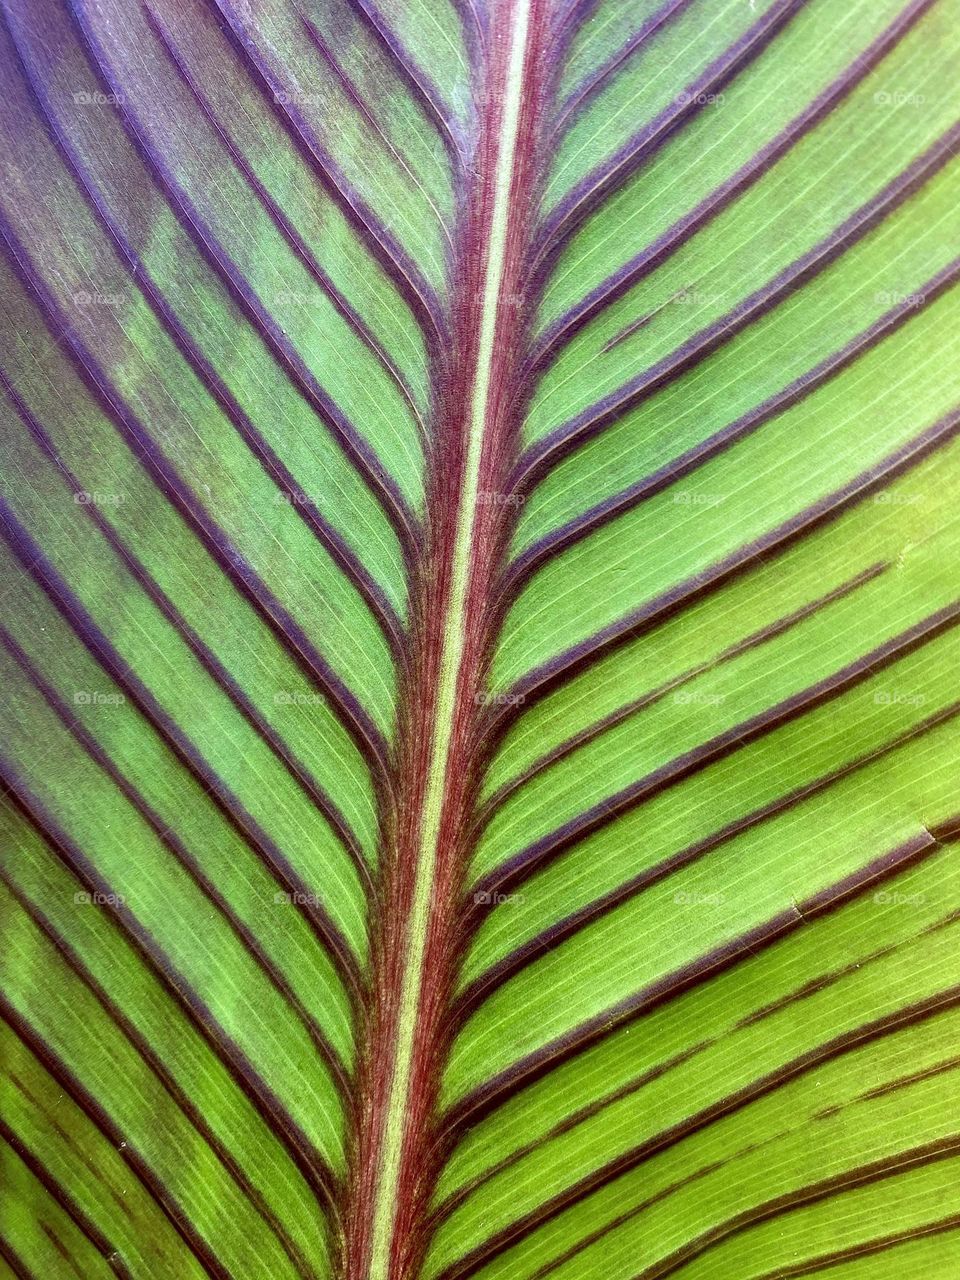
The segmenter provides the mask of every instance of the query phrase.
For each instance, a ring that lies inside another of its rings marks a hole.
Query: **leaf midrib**
[[[428,927],[435,885],[442,817],[467,629],[467,608],[480,479],[496,342],[496,329],[505,272],[507,240],[523,91],[531,0],[517,0],[511,11],[507,72],[496,147],[496,168],[475,369],[471,388],[465,463],[456,519],[449,592],[444,621],[431,750],[422,812],[392,1068],[380,1162],[374,1186],[369,1280],[389,1280],[392,1237],[400,1190],[402,1156],[412,1072],[417,1016],[423,990]]]

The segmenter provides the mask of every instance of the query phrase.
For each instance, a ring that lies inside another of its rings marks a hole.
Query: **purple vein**
[[[569,126],[567,122],[573,113],[581,111],[626,61],[643,45],[664,26],[684,12],[695,0],[665,0],[661,7],[640,25],[616,53],[592,72],[572,91],[561,105],[554,124],[553,145],[557,146]]]
[[[663,791],[799,717],[840,696],[960,623],[960,599],[943,607],[824,678],[746,720],[737,723],[611,795],[503,861],[474,885],[473,891],[494,894],[512,890],[562,852]]]
[[[823,90],[744,165],[637,255],[608,277],[549,326],[540,339],[530,360],[532,368],[542,368],[582,327],[665,261],[694,234],[716,217],[736,198],[772,169],[776,162],[795,146],[840,103],[844,100],[899,42],[930,7],[934,0],[912,0],[905,10]]]
[[[708,65],[705,71],[652,120],[639,130],[610,157],[567,192],[545,218],[530,257],[539,278],[545,263],[551,261],[585,218],[607,195],[653,156],[684,124],[704,110],[705,100],[714,95],[762,53],[781,29],[809,0],[775,0],[751,28]]]
[[[320,1153],[238,1045],[226,1032],[202,998],[185,979],[153,936],[125,904],[110,907],[118,925],[151,971],[174,998],[262,1119],[279,1139],[313,1191],[326,1203],[334,1183],[333,1173]],[[6,759],[0,755],[0,780],[9,790],[24,813],[59,859],[89,890],[116,897],[110,884],[81,850],[58,826],[40,802],[33,796]]]
[[[633,484],[560,525],[532,543],[508,567],[503,588],[508,597],[515,598],[526,581],[549,559],[572,546],[610,521],[690,475],[736,442],[745,438],[775,417],[796,406],[887,338],[938,298],[960,278],[960,260],[958,256],[920,286],[923,301],[918,306],[910,297],[892,307],[869,326],[774,395]]]
[[[0,1139],[8,1145],[49,1196],[105,1261],[119,1255],[114,1245],[45,1163],[38,1152],[27,1144],[4,1119],[0,1118]],[[124,1280],[135,1280],[125,1264],[118,1262],[115,1271]]]
[[[179,1086],[162,1057],[155,1051],[146,1037],[93,974],[70,943],[52,924],[42,910],[21,891],[7,872],[0,868],[0,879],[36,926],[50,942],[69,969],[90,992],[104,1013],[119,1029],[157,1079],[160,1086],[184,1114],[191,1125],[229,1174],[243,1195],[275,1233],[303,1280],[311,1280],[311,1276],[297,1246],[282,1223],[275,1217],[257,1187],[252,1183],[240,1164],[207,1123],[200,1108]],[[99,1178],[99,1173],[83,1153],[79,1153],[92,1177]],[[34,1107],[39,1107],[37,1102],[21,1084],[22,1091]],[[135,942],[131,942],[132,949],[139,955]]]
[[[284,854],[248,812],[146,686],[129,668],[106,636],[14,516],[4,500],[0,499],[0,532],[22,565],[49,597],[95,658],[205,790],[264,866],[296,899],[311,929],[330,956],[353,999],[357,1000],[360,979],[356,956],[326,911],[315,904],[311,886],[306,885]]]
[[[37,669],[11,634],[0,624],[0,641],[67,731],[79,744],[88,757],[98,766],[183,868],[200,892],[223,918],[234,937],[255,960],[269,983],[278,993],[307,1032],[329,1071],[342,1099],[346,1097],[349,1085],[347,1069],[326,1034],[304,1005],[277,964],[271,959],[252,931],[238,916],[227,899],[179,837],[146,800],[136,785],[115,763],[112,758],[75,716],[61,696]]]
[[[536,961],[540,956],[681,869],[698,861],[735,838],[783,814],[953,719],[960,713],[960,701],[954,701],[921,722],[877,747],[854,758],[832,771],[794,789],[734,820],[639,873],[536,934],[492,965],[466,987],[458,999],[458,1017],[463,1018],[480,1005],[492,992]],[[672,780],[664,780],[660,787],[672,785]]]
[[[83,380],[140,463],[231,580],[251,602],[312,681],[323,691],[375,774],[386,780],[386,744],[377,728],[354,695],[337,676],[300,627],[206,511],[163,454],[137,417],[131,413],[112,387],[111,381],[94,357],[65,324],[57,306],[4,217],[0,216],[0,233],[7,242],[9,257],[51,328],[72,357]]]
[[[261,180],[219,120],[209,99],[186,64],[171,35],[153,10],[149,8],[145,12],[148,21],[167,50],[174,65],[196,101],[201,113],[218,136],[231,159],[260,199],[272,220],[294,252],[316,281],[337,311],[372,354],[396,386],[408,405],[422,435],[426,436],[426,424],[411,387],[367,324],[320,265],[314,253]]]
[[[817,917],[841,908],[885,880],[895,876],[941,847],[936,839],[924,832],[878,857],[841,880],[742,933],[697,956],[679,968],[665,974],[516,1062],[465,1097],[448,1113],[446,1124],[451,1135],[488,1117],[517,1093],[549,1075],[555,1069],[653,1010],[666,1005],[714,977],[750,959],[799,928],[809,926]],[[927,1013],[939,1005],[939,995],[921,1006]],[[945,923],[955,921],[952,914]],[[960,988],[954,988],[959,1000]],[[856,1040],[856,1030],[849,1036]]]
[[[600,0],[563,0],[563,4],[558,4],[554,16],[554,30],[549,47],[549,59],[556,64],[558,77],[572,44],[578,33],[588,23],[594,19]]]
[[[226,25],[225,34],[300,153],[304,155],[326,190],[390,276],[421,326],[429,349],[435,352],[444,348],[447,332],[446,316],[434,290],[403,248],[351,186],[332,158],[314,136],[309,124],[295,105],[277,100],[283,88],[275,82],[244,36],[243,25],[229,0],[207,0],[219,12]]]
[[[960,988],[948,987],[936,995],[859,1025],[814,1047],[709,1106],[639,1144],[580,1179],[511,1224],[442,1273],[445,1280],[472,1275],[481,1264],[488,1261],[574,1204],[610,1185],[657,1153],[665,1151],[734,1112],[738,1111],[827,1061],[860,1050],[866,1044],[937,1015],[960,1004]],[[798,924],[825,909],[815,904]],[[873,880],[854,887],[853,894],[877,881]],[[951,1138],[951,1154],[957,1146],[956,1140]],[[636,1209],[643,1212],[642,1202]]]
[[[117,108],[134,148],[166,197],[175,216],[193,241],[197,250],[214,272],[293,383],[341,446],[379,501],[405,548],[412,544],[414,519],[394,478],[388,474],[373,449],[354,427],[319,383],[247,282],[187,194],[151,144],[131,105],[120,94],[121,102]],[[117,88],[111,80],[105,80],[108,87]]]
[[[556,1271],[560,1266],[578,1256],[588,1247],[597,1243],[651,1208],[692,1183],[723,1170],[737,1158],[754,1154],[763,1147],[768,1147],[786,1135],[782,1132],[763,1139],[762,1143],[743,1146],[736,1154],[703,1166],[694,1173],[620,1213],[535,1272],[530,1280],[540,1280]],[[731,1227],[732,1232],[803,1204],[817,1201],[863,1183],[894,1175],[902,1170],[902,1152],[870,1165],[857,1166],[846,1174],[815,1184],[806,1184],[794,1193],[779,1197],[770,1211],[765,1213],[760,1206],[737,1217]],[[679,1251],[635,1276],[632,1280],[649,1280],[669,1274],[690,1259],[684,1250]],[[952,1156],[959,1144],[952,1137],[945,1145],[934,1143],[923,1149],[924,1156],[933,1159]],[[794,1264],[765,1274],[768,1280],[780,1280],[808,1273],[805,1264]],[[832,1256],[844,1260],[859,1255],[859,1249],[843,1250]],[[941,1009],[919,1010],[915,1020],[920,1022],[927,1016],[935,1016]],[[871,1039],[899,1030],[895,1024],[867,1037]],[[853,1101],[836,1108],[833,1114],[842,1114],[855,1106]],[[673,1146],[677,1138],[672,1138],[664,1147]],[[855,1052],[862,1045],[854,1044],[849,1048]],[[916,1163],[925,1162],[922,1156]]]
[[[359,839],[342,813],[305,765],[289,749],[280,736],[260,713],[242,688],[200,637],[186,622],[173,603],[140,561],[132,552],[96,504],[90,503],[83,508],[112,548],[127,567],[136,581],[208,672],[328,821],[363,879],[368,891],[372,888],[369,871]],[[60,457],[55,446],[0,367],[0,383],[34,440],[63,476],[72,493],[82,492],[84,487]]]
[[[62,1091],[86,1117],[94,1127],[114,1149],[122,1150],[124,1162],[162,1212],[206,1274],[214,1280],[232,1280],[229,1275],[163,1179],[157,1176],[147,1159],[129,1141],[120,1127],[31,1023],[0,992],[0,1017],[31,1052]],[[38,1280],[35,1276],[24,1272],[25,1280]]]
[[[433,211],[451,253],[453,252],[453,243],[449,228],[426,187],[376,118],[352,80],[346,73],[328,43],[312,21],[298,13],[308,37],[332,73],[347,98],[369,128],[379,140],[383,147],[396,161]]]
[[[762,535],[687,578],[562,653],[532,669],[511,687],[510,694],[523,694],[522,710],[508,705],[489,730],[499,738],[512,721],[556,687],[615,647],[708,595],[734,577],[748,571],[773,552],[779,552],[802,537],[829,522],[954,439],[960,431],[960,406],[842,485]]]
[[[960,1214],[951,1214],[935,1221],[929,1221],[880,1236],[873,1236],[854,1245],[819,1254],[800,1262],[778,1266],[775,1271],[766,1271],[754,1280],[794,1280],[798,1277],[820,1273],[856,1260],[880,1254],[921,1237],[953,1234],[960,1225]],[[946,1261],[952,1249],[952,1242],[948,1241],[941,1258]]]
[[[487,55],[486,45],[487,41],[486,8],[483,9],[483,19],[476,0],[452,0],[453,7],[457,13],[462,27],[465,43],[469,52],[473,69],[485,62]]]
[[[876,195],[862,205],[836,229],[721,316],[681,344],[678,348],[529,447],[519,463],[512,481],[512,489],[529,488],[575,448],[595,436],[655,390],[661,388],[731,340],[745,328],[763,318],[802,285],[808,283],[882,222],[889,214],[922,188],[955,154],[954,147],[960,139],[960,124],[954,125]]]
[[[346,0],[396,69],[400,78],[416,100],[422,112],[435,128],[458,172],[465,162],[464,139],[455,124],[453,114],[437,87],[423,68],[414,60],[401,40],[391,28],[384,15],[371,0]],[[477,31],[481,34],[475,11],[472,11]]]
[[[62,134],[41,81],[34,77],[33,69],[18,46],[17,50],[38,106],[48,122],[51,135],[72,176],[88,198],[97,217],[133,275],[137,287],[195,374],[224,412],[258,462],[284,492],[294,498],[297,513],[365,601],[396,657],[402,649],[402,625],[385,593],[340,534],[305,498],[295,479],[272,448],[265,441],[229,389],[189,335],[163,291],[146,269],[68,140]],[[378,487],[369,484],[369,472],[361,458],[347,454],[380,505],[385,506]],[[290,377],[290,365],[280,365]]]
[[[503,1171],[516,1165],[527,1156],[628,1098],[717,1045],[725,1043],[740,1030],[774,1016],[783,1010],[821,993],[866,967],[900,952],[932,930],[925,928],[898,942],[884,945],[804,982],[776,1000],[730,1023],[720,1032],[690,1043],[670,1056],[646,1068],[614,1089],[571,1111],[539,1136],[519,1146],[454,1191],[436,1210],[436,1220],[444,1219],[479,1188]],[[902,862],[885,867],[881,876],[863,887],[872,888],[878,883],[898,876],[905,870]],[[917,861],[936,850],[926,845],[917,855]],[[954,914],[950,913],[932,929],[954,922]]]
[[[845,598],[889,570],[890,562],[875,562],[834,588],[730,645],[714,657],[687,669],[675,677],[640,696],[627,702],[598,721],[563,741],[549,752],[539,757],[491,794],[480,810],[480,820],[487,822],[508,797],[549,768],[643,710],[663,700],[667,695],[705,673],[713,670],[751,650],[781,636],[822,609]]]
[[[791,1191],[742,1211],[693,1240],[634,1276],[632,1280],[664,1280],[730,1237],[762,1222],[769,1222],[781,1215],[867,1185],[893,1178],[906,1171],[960,1155],[960,1133],[952,1133],[920,1146],[901,1147],[895,1154],[856,1164],[839,1174],[805,1183]],[[778,1280],[784,1280],[796,1270],[777,1269]],[[895,1188],[890,1194],[896,1196]]]

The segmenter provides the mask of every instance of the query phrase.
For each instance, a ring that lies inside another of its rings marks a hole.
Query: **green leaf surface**
[[[0,158],[0,1280],[775,1280],[824,1274],[843,1280],[953,1279],[960,1269],[960,518],[960,2],[950,0],[153,0],[1,0]]]

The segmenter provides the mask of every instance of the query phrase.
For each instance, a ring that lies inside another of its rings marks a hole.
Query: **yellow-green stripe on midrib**
[[[399,1190],[400,1165],[429,914],[437,860],[437,847],[456,701],[456,694],[464,647],[464,617],[498,309],[502,283],[531,0],[517,0],[513,8],[506,81],[497,154],[494,197],[486,265],[476,368],[471,394],[467,448],[462,489],[457,516],[450,591],[444,629],[430,765],[425,794],[397,1028],[397,1038],[380,1162],[373,1198],[369,1280],[389,1280],[390,1247]]]

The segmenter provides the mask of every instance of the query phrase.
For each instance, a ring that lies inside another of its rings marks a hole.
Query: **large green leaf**
[[[279,0],[1,0],[0,405],[2,445],[0,683],[0,1280],[296,1280],[766,1280],[826,1272],[845,1280],[960,1274],[960,683],[960,2],[954,0]]]

